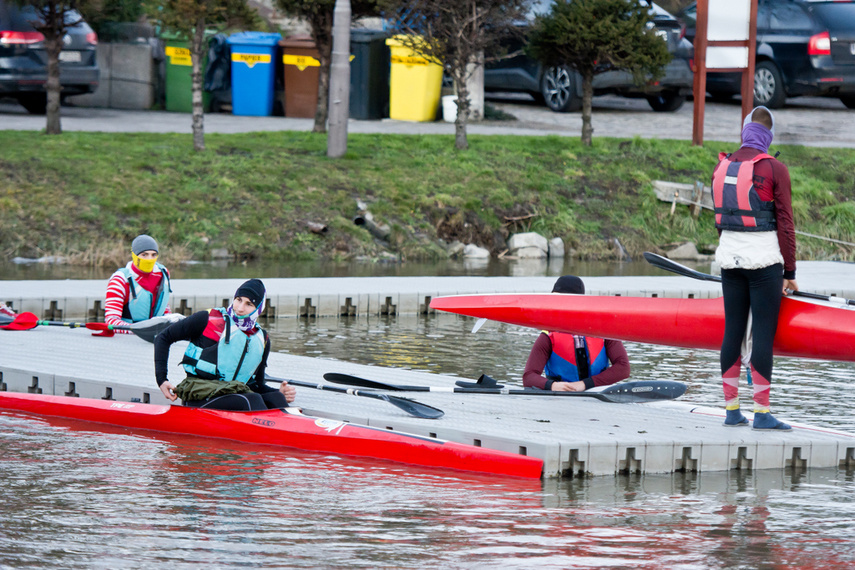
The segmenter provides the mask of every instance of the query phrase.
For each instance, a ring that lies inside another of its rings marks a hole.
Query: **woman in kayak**
[[[630,377],[630,365],[625,348],[620,341],[587,337],[560,332],[549,332],[543,331],[538,337],[527,360],[523,376],[524,387],[533,387],[555,391],[570,391],[577,392],[598,386],[610,385]],[[558,278],[551,292],[577,294],[585,294],[585,287],[581,279],[575,276],[568,275]]]
[[[789,425],[774,418],[770,411],[770,392],[773,362],[773,347],[782,295],[799,289],[795,279],[796,261],[796,247],[789,172],[786,166],[767,153],[774,135],[774,118],[767,108],[761,106],[756,108],[744,119],[741,146],[735,153],[720,156],[712,177],[712,191],[715,208],[715,220],[720,239],[715,258],[721,269],[725,317],[725,330],[720,359],[726,410],[725,426],[746,426],[749,422],[739,410],[738,385],[741,369],[741,349],[748,325],[749,313],[752,317],[750,369],[753,385],[754,413],[753,428],[764,430],[791,430]]]
[[[296,389],[283,381],[278,390],[269,386],[264,381],[270,346],[268,335],[257,325],[257,318],[263,310],[266,292],[261,279],[249,279],[238,288],[228,309],[217,308],[198,312],[169,326],[155,337],[154,355],[156,380],[164,396],[173,402],[179,397],[185,406],[212,408],[224,410],[245,411],[287,407],[296,397]],[[175,387],[166,377],[170,345],[181,340],[191,341],[181,362],[188,376]]]
[[[142,233],[132,241],[132,259],[126,266],[119,269],[112,275],[107,285],[104,314],[106,324],[117,326],[138,322],[169,313],[168,301],[171,291],[169,271],[162,265],[157,263],[158,251],[158,243],[151,237]],[[116,330],[117,333],[131,334],[126,330]]]

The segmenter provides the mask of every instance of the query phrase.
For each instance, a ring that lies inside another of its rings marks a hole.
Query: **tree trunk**
[[[468,89],[464,76],[460,81],[455,80],[457,96],[457,116],[455,122],[455,147],[459,150],[463,150],[468,149],[467,127],[470,105]]]
[[[332,20],[324,15],[319,15],[318,19],[312,22],[312,34],[319,56],[319,74],[317,104],[314,123],[312,132],[325,133],[328,115],[330,75],[332,48]]]
[[[593,72],[589,71],[585,71],[582,75],[583,86],[582,101],[582,127],[581,142],[587,146],[592,146],[592,135],[593,131],[592,122],[592,109],[593,89],[592,85],[593,79]]]
[[[192,72],[191,76],[192,86],[192,129],[194,150],[201,151],[205,149],[204,134],[204,123],[202,62],[204,53],[205,17],[198,17],[196,21],[193,36],[191,40],[191,50]]]
[[[46,134],[62,134],[60,113],[61,101],[61,90],[59,56],[62,46],[62,34],[53,34],[45,34],[45,45],[48,57],[47,68],[47,77],[45,85],[46,95]],[[62,14],[54,17],[62,17]],[[57,28],[52,25],[53,30]]]

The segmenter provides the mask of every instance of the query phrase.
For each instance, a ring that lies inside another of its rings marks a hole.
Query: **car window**
[[[851,31],[855,30],[855,4],[851,3],[825,3],[811,6],[811,11],[818,16],[830,30],[846,30]]]
[[[794,4],[784,3],[776,3],[770,7],[769,24],[770,29],[775,30],[790,30],[809,29],[813,26],[811,19],[800,6]]]

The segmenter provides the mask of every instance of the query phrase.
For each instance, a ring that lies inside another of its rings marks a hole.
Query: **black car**
[[[640,86],[634,83],[631,73],[623,71],[611,71],[598,74],[593,78],[594,95],[616,94],[628,97],[645,97],[654,111],[669,112],[678,110],[692,90],[693,78],[690,62],[693,52],[692,44],[683,37],[683,28],[678,20],[662,8],[650,2],[650,10],[657,33],[667,42],[673,60],[666,66],[665,73],[657,82]],[[536,100],[543,101],[552,110],[558,112],[575,111],[581,109],[582,87],[581,75],[568,66],[544,67],[536,60],[524,54],[524,39],[509,39],[504,46],[509,54],[516,54],[511,57],[487,64],[485,71],[485,91],[500,92],[523,92],[531,94]],[[549,11],[552,0],[536,0],[526,22],[520,23],[520,38],[524,37],[536,14],[543,14]]]
[[[847,1],[781,0],[759,0],[758,4],[754,99],[755,104],[775,108],[783,106],[787,97],[808,96],[827,96],[839,98],[848,108],[855,108],[855,2]],[[741,92],[740,73],[707,72],[707,91],[713,98],[726,99]],[[687,37],[693,40],[695,35],[696,4],[692,4],[680,13],[680,18],[685,25]]]
[[[47,54],[44,47],[44,37],[30,24],[38,18],[31,6],[20,7],[0,0],[0,97],[14,97],[31,113],[44,114],[46,105],[46,94],[44,85],[47,77]],[[70,28],[63,39],[63,48],[60,54],[60,77],[62,97],[93,92],[98,87],[99,73],[96,57],[97,35],[75,12],[68,15],[79,23]]]

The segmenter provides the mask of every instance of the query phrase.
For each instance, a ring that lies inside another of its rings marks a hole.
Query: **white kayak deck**
[[[562,398],[417,392],[393,394],[408,397],[444,410],[445,416],[436,420],[414,418],[389,403],[373,399],[300,387],[296,404],[311,414],[533,456],[545,460],[544,476],[613,475],[619,473],[667,473],[675,471],[713,471],[796,468],[855,468],[855,434],[795,424],[792,432],[782,433],[755,431],[750,428],[727,428],[722,425],[723,409],[702,408],[678,401],[637,404],[612,404],[592,398]],[[85,329],[40,326],[28,331],[0,331],[0,386],[2,390],[157,403],[167,403],[154,382],[152,345],[133,335],[117,335],[109,339],[94,337]],[[389,383],[454,387],[455,377],[354,364],[339,361],[271,353],[269,373],[307,382],[324,383],[323,373],[338,372]],[[170,371],[176,375],[184,343],[179,343],[170,353]]]

